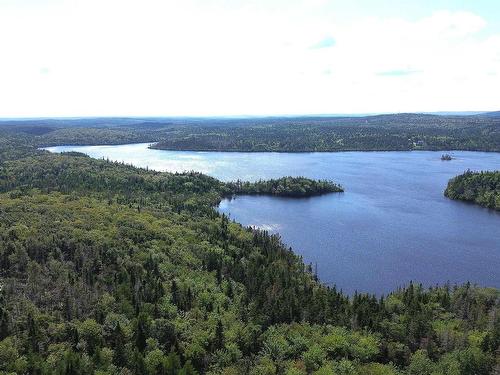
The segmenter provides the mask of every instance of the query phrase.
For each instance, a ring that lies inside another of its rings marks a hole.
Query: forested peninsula
[[[450,180],[444,193],[446,197],[453,199],[467,201],[489,208],[497,210],[500,210],[500,171],[484,172],[478,172],[466,171],[465,173]]]
[[[344,151],[397,151],[420,150],[459,150],[500,151],[500,112],[488,115],[460,116],[444,116],[424,114],[397,114],[356,117],[334,117],[263,119],[246,120],[221,123],[204,124],[179,130],[160,140],[150,147],[158,149],[175,150],[270,152],[321,152]]]
[[[344,192],[343,188],[339,185],[331,181],[323,180],[315,180],[303,177],[292,177],[288,176],[277,179],[261,180],[254,182],[235,181],[227,184],[230,189],[234,194],[249,195],[270,195],[288,197],[308,197],[337,192]]]
[[[357,293],[349,297],[336,288],[322,284],[312,270],[275,235],[242,226],[212,208],[229,190],[225,183],[198,173],[175,174],[155,172],[114,162],[93,159],[78,153],[53,154],[35,149],[38,141],[26,133],[0,132],[0,374],[145,374],[235,374],[450,375],[486,375],[498,368],[497,357],[500,340],[500,290],[466,284],[461,286],[443,285],[427,289],[412,283],[384,297]]]

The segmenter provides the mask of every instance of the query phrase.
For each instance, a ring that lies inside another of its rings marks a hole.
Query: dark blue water
[[[500,214],[474,205],[449,200],[442,195],[448,179],[466,170],[489,170],[500,169],[500,153],[454,152],[455,159],[447,162],[440,160],[441,152],[360,152],[289,154],[283,153],[241,153],[173,152],[147,149],[147,144],[135,145],[114,146],[54,147],[51,151],[74,150],[84,152],[94,157],[104,157],[154,169],[172,171],[195,170],[210,174],[223,180],[268,178],[290,175],[332,179],[345,187],[345,193],[302,199],[246,196],[222,202],[219,209],[244,225],[252,225],[277,233],[308,263],[317,264],[319,276],[324,282],[333,283],[347,292],[360,291],[382,293],[389,291],[412,280],[427,285],[470,281],[486,286],[500,287]]]

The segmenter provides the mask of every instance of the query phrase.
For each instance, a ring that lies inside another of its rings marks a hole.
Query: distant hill
[[[255,116],[216,116],[196,117],[182,116],[160,117],[72,117],[48,118],[44,117],[38,118],[0,118],[0,127],[12,125],[17,127],[24,126],[67,127],[113,127],[117,126],[128,127],[151,127],[195,125],[211,126],[232,125],[239,125],[259,123],[272,124],[302,121],[324,122],[328,121],[333,122],[350,120],[359,122],[359,120],[394,120],[398,121],[419,120],[437,118],[441,121],[448,117],[469,117],[473,116],[490,117],[500,117],[500,111],[489,112],[473,111],[444,111],[440,112],[377,113],[361,114],[345,114],[301,115]]]
[[[500,118],[500,111],[495,111],[493,112],[489,112],[481,114],[481,116],[489,117]]]
[[[185,151],[312,152],[352,151],[455,150],[484,151],[500,151],[500,111],[480,114],[457,114],[404,113],[349,117],[321,116],[277,117],[197,117],[153,117],[133,118],[108,117],[99,118],[33,119],[0,121],[0,131],[21,136],[33,135],[37,146],[71,145],[93,145],[139,143],[155,143],[152,148]]]

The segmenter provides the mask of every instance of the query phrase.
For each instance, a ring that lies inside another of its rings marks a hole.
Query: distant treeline
[[[152,148],[174,150],[231,151],[320,152],[324,151],[403,150],[467,150],[500,151],[500,113],[480,115],[445,116],[422,114],[400,114],[357,117],[318,117],[220,118],[183,118],[127,119],[119,118],[52,120],[40,120],[0,122],[0,129],[31,135],[36,144],[45,146],[66,144],[79,145],[116,144],[146,142],[155,143]]]
[[[229,188],[236,194],[257,195],[270,195],[292,197],[307,197],[336,192],[342,192],[344,191],[342,187],[330,181],[324,180],[314,180],[303,177],[283,177],[278,179],[262,180],[255,182],[244,182],[239,180],[237,181],[228,183]]]
[[[493,209],[500,210],[500,171],[488,172],[474,172],[468,171],[463,174],[456,177],[450,180],[444,193],[448,198],[473,202],[482,206]]]
[[[500,118],[475,116],[443,116],[408,114],[346,118],[290,119],[269,123],[263,122],[244,126],[229,125],[210,127],[187,128],[162,139],[152,147],[157,149],[219,151],[244,151],[303,152],[348,151],[449,150],[467,150],[500,151]]]

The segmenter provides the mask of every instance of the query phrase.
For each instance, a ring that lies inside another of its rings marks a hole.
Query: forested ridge
[[[465,173],[450,180],[444,194],[448,197],[452,199],[467,201],[472,202],[491,209],[500,210],[500,171],[482,172],[478,172],[466,171]]]
[[[37,146],[118,144],[147,142],[154,143],[153,148],[173,150],[276,152],[296,152],[414,150],[457,150],[500,151],[500,117],[497,112],[476,115],[395,114],[357,117],[276,117],[250,118],[108,118],[58,119],[0,121],[0,131],[7,131],[30,135]]]
[[[9,132],[0,137],[0,374],[65,374],[326,374],[483,375],[498,370],[498,348],[500,340],[499,290],[466,284],[461,286],[445,285],[428,289],[414,283],[383,297],[358,293],[349,297],[335,288],[321,284],[310,267],[281,242],[279,236],[239,225],[212,208],[223,196],[233,193],[231,187],[213,178],[197,173],[174,174],[155,172],[109,161],[92,159],[79,153],[53,154],[35,149],[32,136]]]
[[[227,151],[319,152],[334,151],[389,151],[412,150],[461,150],[500,151],[500,117],[472,116],[442,116],[419,114],[395,114],[361,117],[325,118],[309,118],[283,119],[279,121],[259,121],[245,125],[227,124],[217,126],[199,126],[195,128],[186,128],[163,137],[151,147],[158,149],[179,150]]]

